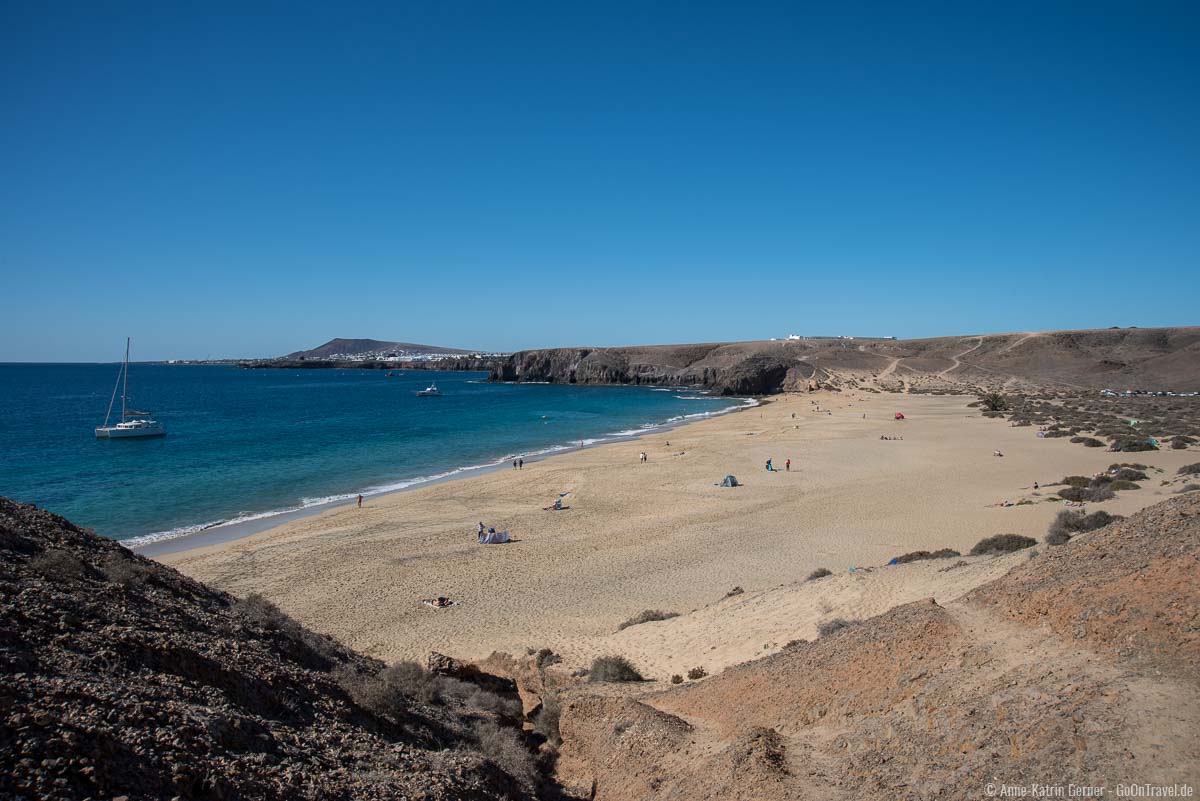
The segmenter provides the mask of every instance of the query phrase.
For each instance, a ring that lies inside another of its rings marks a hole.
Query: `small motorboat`
[[[440,389],[436,386],[436,382],[432,382],[430,386],[423,390],[417,391],[416,394],[419,397],[441,396],[443,394]]]

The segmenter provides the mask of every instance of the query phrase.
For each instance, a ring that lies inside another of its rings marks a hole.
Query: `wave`
[[[741,398],[742,403],[714,411],[674,416],[664,421],[643,424],[639,428],[610,433],[603,436],[574,440],[568,444],[557,444],[538,449],[511,454],[486,462],[458,467],[441,472],[368,487],[361,490],[310,498],[301,498],[299,504],[267,511],[242,513],[230,518],[183,526],[121,540],[121,544],[131,548],[184,537],[219,527],[240,525],[255,521],[350,502],[360,495],[370,497],[401,491],[423,485],[447,480],[473,472],[492,469],[511,463],[515,459],[533,460],[576,449],[668,430],[691,420],[713,417],[760,405],[755,398]]]

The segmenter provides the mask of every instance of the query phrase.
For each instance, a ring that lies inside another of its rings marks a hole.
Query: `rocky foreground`
[[[1039,546],[1005,575],[941,606],[930,598],[830,629],[814,641],[795,640],[777,654],[678,683],[595,681],[565,669],[549,651],[514,656],[498,654],[472,667],[434,656],[427,671],[409,663],[387,668],[303,628],[260,598],[236,600],[30,506],[0,499],[0,795],[4,799],[204,798],[209,799],[402,799],[583,798],[610,801],[653,799],[949,799],[985,797],[987,785],[1104,785],[1110,798],[1117,784],[1200,784],[1200,494],[1192,491],[1058,546]]]
[[[261,599],[240,602],[39,509],[0,498],[0,798],[13,801],[61,799],[406,799],[533,798],[535,781],[509,751],[519,739],[505,737],[504,699],[461,693],[444,699],[427,676],[417,675],[404,684],[370,683],[383,667],[297,625]]]
[[[1118,783],[1200,784],[1200,506],[1200,493],[1191,493],[1056,547],[1045,547],[1004,576],[943,607],[928,598],[809,641],[796,641],[782,652],[679,687],[654,691],[597,691],[590,685],[568,689],[569,677],[542,675],[542,688],[561,708],[559,778],[570,789],[600,801],[624,799],[806,799],[983,798],[988,784],[1106,786],[1111,798]]]

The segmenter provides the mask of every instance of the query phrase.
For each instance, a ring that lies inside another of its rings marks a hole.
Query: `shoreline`
[[[562,452],[520,471],[497,470],[376,498],[359,509],[343,506],[234,541],[165,554],[160,561],[236,596],[261,593],[300,622],[381,660],[423,659],[431,650],[469,660],[545,646],[578,665],[611,646],[617,625],[644,609],[683,613],[719,602],[733,587],[745,588],[739,604],[773,604],[769,589],[797,584],[818,568],[875,582],[861,601],[828,596],[822,583],[808,615],[859,617],[909,593],[898,582],[915,568],[883,568],[890,559],[910,551],[951,548],[965,554],[983,537],[1013,532],[1041,539],[1063,505],[1051,485],[1063,476],[1096,473],[1115,456],[984,417],[961,396],[817,394],[775,396],[754,415],[724,414],[653,436]],[[760,621],[749,607],[732,646],[713,652],[702,631],[683,649],[663,641],[664,623],[639,626],[617,637],[640,663],[661,671],[747,655],[806,633]],[[1137,489],[1088,508],[1129,515],[1174,491],[1163,482],[1195,453],[1162,451],[1137,457],[1162,470]],[[477,520],[512,535],[508,545],[480,546],[474,534]],[[943,564],[930,564],[923,594],[944,598]],[[420,601],[438,595],[454,599],[454,607],[434,611]],[[742,482],[733,490],[716,486],[730,472]],[[556,496],[564,496],[565,511],[546,511]],[[762,470],[768,457],[780,470]]]
[[[190,531],[170,530],[117,541],[121,545],[143,556],[153,558],[227,543],[265,532],[282,525],[318,515],[337,508],[353,504],[360,493],[364,499],[375,499],[502,470],[514,459],[522,459],[531,464],[553,457],[610,444],[632,441],[706,420],[760,407],[770,403],[768,398],[734,396],[743,403],[712,412],[695,413],[659,423],[645,424],[640,429],[614,433],[582,440],[578,446],[559,444],[528,452],[510,454],[482,464],[461,466],[434,475],[418,477],[396,486],[375,489],[368,487],[357,492],[318,501],[309,505],[255,513],[216,523],[202,524]],[[663,388],[668,391],[685,391],[678,388]]]

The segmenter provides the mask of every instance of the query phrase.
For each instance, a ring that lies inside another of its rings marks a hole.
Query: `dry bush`
[[[671,684],[680,684],[684,681],[683,677],[679,674],[673,674],[670,680]]]
[[[1076,502],[1099,502],[1115,498],[1115,493],[1107,485],[1099,485],[1082,488],[1072,487],[1058,491],[1058,495],[1066,500]]]
[[[1200,475],[1200,462],[1180,467],[1177,471],[1177,475]]]
[[[1065,477],[1058,483],[1074,487],[1081,488],[1086,487],[1091,483],[1091,479],[1085,476],[1074,475]]]
[[[1045,542],[1049,545],[1058,545],[1065,544],[1076,534],[1101,528],[1122,518],[1103,511],[1098,511],[1091,514],[1085,514],[1079,511],[1063,510],[1056,517],[1049,527]]]
[[[1200,490],[1200,484],[1191,483],[1183,486],[1176,491],[1178,495],[1179,494],[1191,492],[1195,491]]]
[[[1126,481],[1130,482],[1148,479],[1146,472],[1129,467],[1121,467],[1110,475],[1112,479],[1118,481]]]
[[[617,628],[617,632],[632,626],[650,622],[670,619],[679,616],[679,613],[673,612],[667,612],[659,610],[645,610],[623,622]]]
[[[1072,443],[1084,445],[1086,447],[1104,447],[1104,442],[1093,437],[1083,436],[1073,436],[1070,441]]]
[[[809,574],[805,581],[812,581],[832,575],[832,572],[826,568],[818,568]]]
[[[519,733],[511,728],[503,728],[490,721],[478,721],[474,727],[474,736],[483,755],[525,786],[535,786],[538,782],[539,776],[533,754],[525,745]]]
[[[962,555],[957,551],[952,549],[941,549],[933,552],[922,550],[907,553],[895,558],[896,564],[902,564],[925,560],[958,557]]]
[[[542,698],[542,705],[536,714],[533,721],[533,731],[540,735],[556,749],[562,742],[559,725],[561,711],[557,695],[552,692],[547,692]]]
[[[1145,440],[1137,439],[1118,438],[1113,440],[1111,446],[1113,451],[1124,452],[1133,452],[1154,451],[1158,449]]]
[[[853,625],[858,621],[850,621],[840,618],[835,618],[818,625],[818,633],[820,637],[824,637]]]
[[[613,655],[598,657],[593,660],[588,676],[589,682],[642,682],[645,678],[640,674],[629,660],[622,656]]]
[[[706,670],[702,667],[698,667],[690,668],[687,672],[687,679],[696,680],[703,678],[708,675]]]
[[[1001,534],[982,539],[971,549],[970,554],[975,555],[995,554],[1011,552],[1035,546],[1037,541],[1032,538],[1015,534]]]
[[[30,567],[43,577],[52,581],[59,582],[82,579],[89,575],[89,570],[86,564],[79,558],[69,551],[51,548],[46,550],[29,561]]]
[[[238,599],[233,605],[233,610],[247,620],[269,631],[286,630],[297,625],[294,621],[274,604],[259,593],[252,593],[242,599]]]
[[[335,679],[357,705],[377,715],[398,718],[413,701],[429,704],[442,704],[475,712],[486,712],[519,719],[521,712],[519,701],[496,694],[474,684],[430,672],[415,662],[400,661],[375,674],[361,673],[347,665],[334,672]]]
[[[101,564],[101,569],[107,580],[125,587],[141,586],[151,581],[153,576],[153,569],[149,566],[138,561],[135,558],[118,553],[113,553],[106,557]]]
[[[739,595],[744,593],[743,587],[736,586],[730,590],[724,597],[727,598]]]
[[[1128,480],[1113,480],[1107,485],[1110,490],[1117,491],[1124,491],[1140,489],[1140,485]]]

